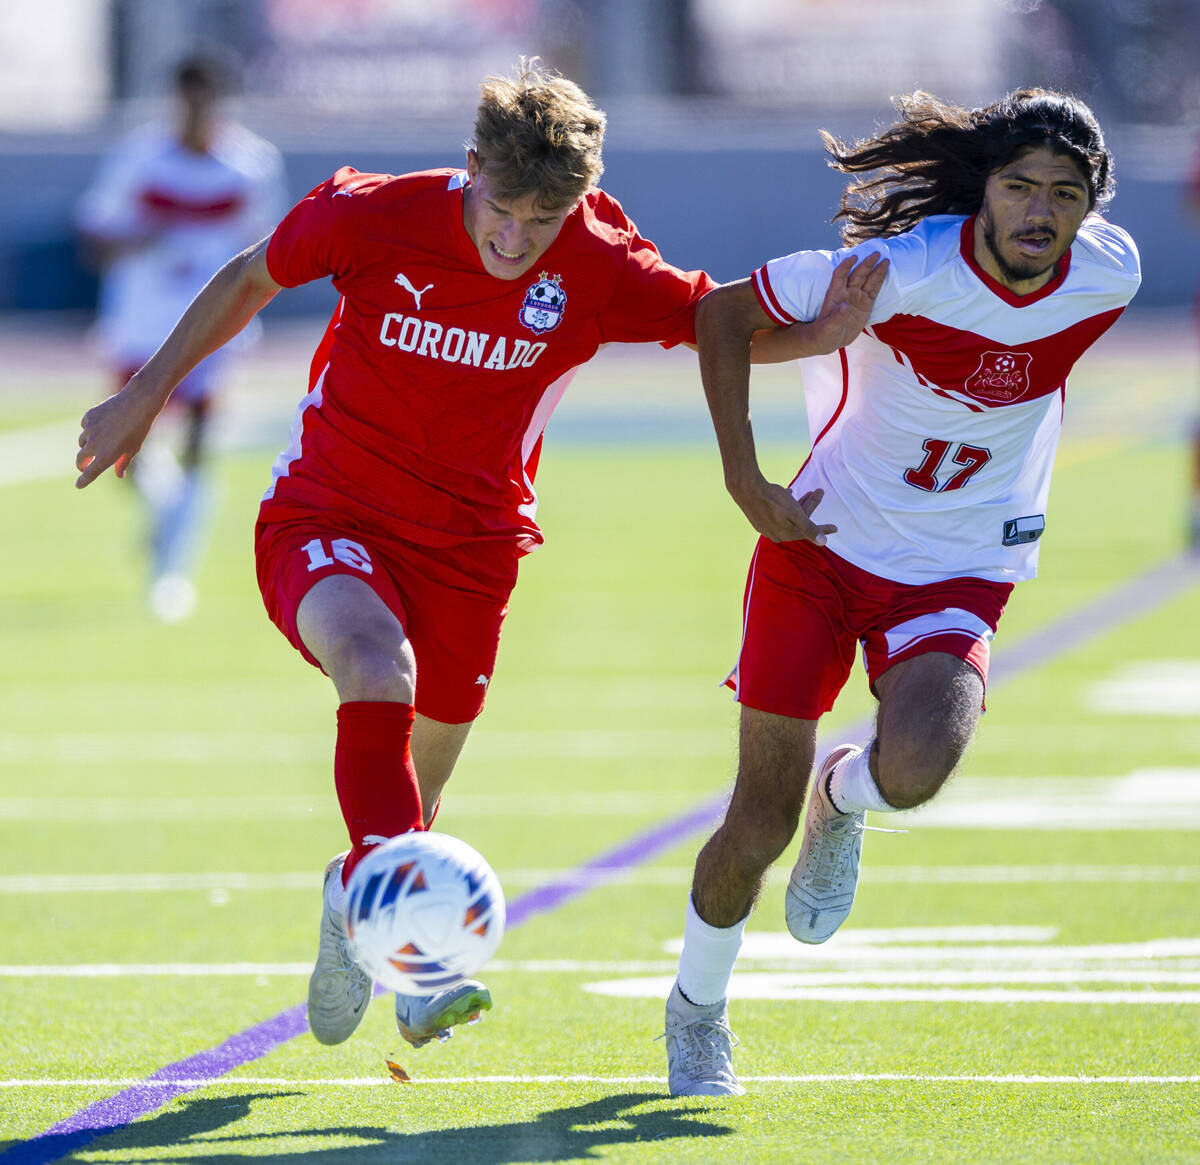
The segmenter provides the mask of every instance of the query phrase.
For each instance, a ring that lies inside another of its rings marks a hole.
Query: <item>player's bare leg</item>
[[[692,893],[698,915],[713,927],[729,927],[747,917],[757,896],[763,875],[792,840],[803,804],[815,751],[816,723],[741,707],[738,774],[724,821],[698,855]]]
[[[415,695],[416,673],[415,657],[401,622],[365,580],[348,574],[334,574],[321,579],[306,593],[297,610],[297,629],[306,646],[332,680],[341,702],[390,701],[412,705]]]
[[[789,931],[801,942],[824,943],[848,917],[856,894],[866,811],[889,812],[918,805],[932,797],[953,771],[972,737],[982,704],[983,683],[973,666],[947,653],[931,652],[894,665],[875,683],[880,700],[875,739],[863,747],[841,745],[830,752],[818,770],[805,821],[804,840],[786,892],[785,915]]]
[[[946,653],[932,652],[899,663],[879,677],[876,686],[880,701],[875,745],[870,758],[871,772],[885,801],[897,809],[916,807],[933,797],[956,768],[974,733],[983,704],[984,686],[979,674],[968,662]]]
[[[733,1035],[728,1025],[726,995],[747,918],[758,894],[764,873],[788,845],[796,829],[813,758],[816,722],[799,720],[742,707],[739,770],[725,820],[699,854],[687,916],[678,978],[667,1001],[665,1033],[668,1059],[668,1082],[671,1095],[734,1095],[743,1092],[732,1068]]]
[[[454,724],[445,723],[417,714],[413,726],[411,749],[420,787],[425,827],[430,828],[444,787],[448,781],[469,735],[473,722]]]

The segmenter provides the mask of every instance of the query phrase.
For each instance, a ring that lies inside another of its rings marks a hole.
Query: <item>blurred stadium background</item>
[[[829,222],[840,183],[820,159],[816,127],[860,134],[891,115],[888,97],[918,86],[967,104],[985,103],[1014,86],[1036,83],[1074,90],[1096,108],[1117,154],[1119,192],[1114,214],[1141,245],[1147,277],[1138,307],[1179,308],[1192,298],[1200,234],[1189,221],[1183,194],[1200,135],[1200,5],[1191,0],[654,0],[255,0],[42,0],[34,5],[0,5],[0,171],[7,197],[0,225],[0,311],[86,312],[95,301],[95,280],[79,261],[70,232],[70,209],[111,140],[158,109],[173,62],[202,43],[225,46],[245,69],[239,116],[283,150],[291,195],[298,196],[341,164],[392,172],[459,163],[472,121],[480,77],[509,69],[520,54],[536,54],[582,84],[610,114],[606,183],[671,260],[731,280],[772,255],[835,240]],[[308,314],[328,307],[331,290],[318,286],[282,298],[270,312]]]

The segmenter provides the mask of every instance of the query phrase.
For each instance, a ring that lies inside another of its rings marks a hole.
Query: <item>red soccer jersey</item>
[[[309,391],[298,407],[288,449],[277,459],[260,516],[270,521],[329,512],[410,541],[436,546],[476,538],[513,539],[526,551],[540,543],[533,478],[542,432],[575,369],[607,342],[694,342],[694,304],[716,284],[703,272],[683,272],[666,263],[610,196],[594,190],[573,211],[536,269],[511,282],[488,275],[463,223],[464,172],[438,170],[399,176],[360,174],[347,166],[289,211],[270,241],[266,258],[271,277],[286,287],[331,275],[342,298],[312,362]]]

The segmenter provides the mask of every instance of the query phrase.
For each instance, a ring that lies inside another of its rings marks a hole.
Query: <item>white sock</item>
[[[747,918],[727,928],[718,928],[710,925],[700,918],[689,895],[686,917],[683,949],[680,956],[678,980],[680,990],[688,1001],[700,1006],[712,1005],[725,999],[729,983],[742,940]]]
[[[167,574],[188,574],[193,566],[205,526],[209,504],[208,475],[195,467],[182,472],[174,492],[160,499],[154,514],[155,527],[153,536],[155,577]]]
[[[344,915],[347,903],[347,893],[339,872],[339,875],[332,877],[328,887],[328,897],[331,907],[337,912]]]
[[[896,812],[897,808],[884,799],[870,770],[869,759],[874,740],[868,742],[860,752],[839,764],[828,779],[827,791],[834,807],[844,813],[866,810],[885,813]]]
[[[132,476],[134,483],[153,513],[157,513],[179,493],[183,483],[183,470],[174,454],[161,441],[148,441],[138,453],[132,467]]]

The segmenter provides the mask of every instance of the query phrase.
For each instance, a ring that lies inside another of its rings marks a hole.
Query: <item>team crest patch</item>
[[[1029,368],[1033,354],[1026,352],[1000,352],[988,351],[981,356],[979,367],[964,381],[964,391],[973,397],[989,404],[1004,405],[1014,403],[1026,394],[1030,387]]]
[[[543,334],[556,328],[563,318],[567,297],[561,286],[561,274],[550,276],[542,270],[536,282],[527,289],[519,315],[520,322],[535,333]]]

